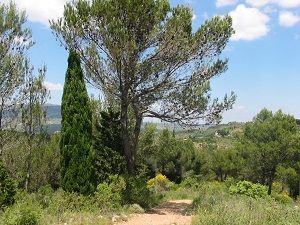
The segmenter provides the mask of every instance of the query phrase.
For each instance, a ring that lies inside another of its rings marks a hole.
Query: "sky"
[[[261,109],[266,108],[275,112],[281,109],[284,113],[292,115],[300,120],[300,0],[170,0],[170,4],[174,6],[181,4],[190,6],[193,10],[193,28],[195,32],[206,20],[218,15],[224,15],[228,14],[232,17],[235,33],[231,38],[221,56],[229,58],[228,71],[211,80],[212,96],[222,99],[226,93],[230,94],[232,90],[237,96],[233,109],[224,113],[222,123],[226,123],[234,121],[241,122],[251,121]],[[60,104],[67,65],[68,52],[59,46],[54,37],[49,26],[49,19],[56,19],[62,16],[65,0],[14,0],[19,8],[26,10],[28,18],[25,26],[31,28],[33,32],[33,39],[37,42],[29,51],[30,62],[37,68],[45,64],[47,68],[45,83],[50,91],[51,97],[48,102],[54,104]],[[97,89],[89,88],[89,92],[98,95]],[[10,0],[0,0],[1,3],[8,3]]]

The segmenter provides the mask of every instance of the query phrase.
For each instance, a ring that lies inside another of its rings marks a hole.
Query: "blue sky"
[[[300,119],[300,0],[170,0],[171,5],[186,4],[192,8],[194,13],[193,28],[197,29],[205,20],[217,15],[231,14],[233,21],[233,26],[236,32],[232,37],[222,56],[229,58],[229,70],[217,78],[213,79],[211,83],[213,96],[222,99],[225,94],[234,91],[238,97],[233,109],[224,114],[223,122],[238,121],[244,122],[249,121],[264,107],[275,112],[280,109]],[[15,0],[20,9],[25,9],[28,16],[27,26],[32,28],[33,38],[37,43],[30,50],[29,54],[32,64],[36,67],[47,64],[46,83],[51,93],[49,103],[60,104],[67,63],[68,52],[61,48],[55,40],[48,23],[48,19],[55,19],[62,16],[63,8],[66,0]],[[97,94],[97,90],[90,89],[91,93]],[[6,4],[9,0],[0,0]]]

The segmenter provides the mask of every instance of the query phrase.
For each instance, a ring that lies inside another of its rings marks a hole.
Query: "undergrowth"
[[[289,224],[293,225],[300,224],[300,211],[297,201],[293,201],[277,184],[278,188],[274,188],[274,191],[271,196],[265,195],[266,189],[264,186],[254,184],[244,181],[236,183],[233,181],[223,183],[217,182],[206,182],[202,183],[196,178],[185,178],[181,184],[173,184],[164,176],[160,174],[149,181],[142,179],[126,179],[117,176],[111,177],[110,181],[98,185],[97,191],[92,196],[86,196],[75,193],[69,193],[59,189],[54,191],[50,186],[46,186],[39,189],[37,193],[29,194],[22,191],[18,191],[15,197],[15,202],[12,206],[8,206],[0,211],[0,225],[11,225],[66,224],[71,225],[88,224],[109,225],[117,221],[127,220],[129,214],[138,213],[144,213],[145,209],[154,206],[160,202],[170,200],[189,199],[193,200],[193,225],[228,225],[251,224],[255,225],[268,224]]]
[[[199,188],[199,196],[195,198],[193,204],[194,212],[193,225],[216,225],[220,224],[225,225],[229,225],[252,224],[252,225],[271,224],[283,225],[290,224],[300,224],[300,214],[299,207],[294,203],[282,203],[281,201],[277,201],[273,198],[269,196],[264,198],[264,194],[260,193],[261,187],[258,187],[259,191],[258,192],[254,191],[255,195],[253,195],[253,190],[247,193],[242,187],[246,194],[230,194],[228,187],[223,183],[214,182],[212,183],[206,183]],[[263,196],[259,197],[257,193],[259,193]]]

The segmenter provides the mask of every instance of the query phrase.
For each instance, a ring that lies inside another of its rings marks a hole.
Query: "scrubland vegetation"
[[[212,127],[207,130],[197,131],[205,137],[206,146],[202,142],[197,142],[181,137],[182,133],[177,134],[167,129],[157,131],[154,124],[147,124],[141,136],[141,143],[139,147],[139,174],[134,177],[124,174],[109,175],[104,181],[98,184],[94,193],[87,195],[74,192],[66,192],[56,184],[58,178],[39,183],[33,179],[35,189],[28,192],[22,189],[20,184],[8,174],[6,169],[2,167],[0,176],[4,182],[0,182],[2,196],[1,201],[1,224],[111,224],[115,221],[128,220],[131,213],[143,213],[146,209],[164,201],[178,199],[193,199],[193,207],[190,213],[194,215],[193,224],[298,224],[300,220],[298,195],[291,195],[294,186],[290,186],[286,180],[292,181],[292,176],[283,177],[281,172],[284,164],[280,164],[273,182],[271,194],[268,196],[268,181],[265,185],[250,179],[243,180],[244,170],[251,166],[249,161],[245,161],[238,151],[243,135],[240,128],[246,129],[246,124],[236,124],[222,125],[222,129],[230,130],[231,136],[220,137],[213,131],[220,128]],[[39,168],[34,167],[33,178],[36,173],[42,173],[46,177],[49,172],[39,164]],[[224,143],[223,138],[232,140],[232,144],[223,149],[219,143]],[[257,173],[250,175],[259,177],[263,174]],[[58,134],[48,140],[55,145],[51,139],[56,138]],[[224,173],[222,180],[220,174],[221,169]],[[241,166],[242,161],[248,164]],[[60,163],[51,162],[56,166]],[[223,160],[216,160],[219,156]],[[33,162],[42,158],[37,159],[33,158]],[[154,153],[150,155],[150,150]],[[59,159],[51,158],[58,161]]]
[[[139,0],[106,1],[98,0],[91,3],[83,0],[66,3],[64,17],[50,22],[50,26],[58,42],[69,51],[68,66],[62,101],[62,131],[50,136],[44,127],[46,115],[43,107],[49,94],[44,85],[46,67],[39,68],[37,77],[29,61],[27,50],[34,44],[31,39],[31,30],[21,28],[26,20],[26,12],[19,12],[14,3],[0,5],[0,135],[0,224],[6,225],[65,224],[108,224],[127,219],[130,214],[139,213],[165,200],[184,199],[193,199],[194,224],[299,224],[300,164],[300,132],[295,118],[280,111],[274,113],[264,108],[252,121],[244,124],[235,123],[177,132],[166,128],[159,130],[153,123],[142,126],[144,117],[154,117],[166,122],[197,127],[204,121],[211,123],[220,122],[222,112],[231,109],[236,97],[233,93],[222,101],[211,99],[209,80],[227,70],[228,60],[219,58],[233,32],[231,18],[218,16],[206,21],[196,32],[192,31],[192,10],[185,6],[170,7],[168,1]],[[98,87],[103,95],[103,100],[89,99],[85,84],[86,80]]]

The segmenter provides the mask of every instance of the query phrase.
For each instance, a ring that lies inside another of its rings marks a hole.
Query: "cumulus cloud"
[[[231,39],[236,41],[241,40],[254,40],[266,35],[269,31],[269,28],[267,24],[270,20],[270,18],[265,14],[260,11],[256,8],[248,8],[244,5],[242,4],[237,6],[235,10],[230,12],[233,22],[233,28],[235,29],[235,33],[232,37]]]
[[[221,7],[226,6],[234,5],[239,1],[237,0],[217,0],[216,5],[217,7]]]
[[[14,1],[20,9],[25,10],[28,16],[28,20],[34,22],[39,22],[43,24],[48,27],[49,25],[49,19],[57,19],[57,18],[62,16],[63,14],[64,6],[67,1],[68,0],[52,0],[48,1],[40,0],[14,0]],[[9,3],[9,0],[4,0],[5,4]]]
[[[45,80],[44,84],[48,90],[57,91],[62,91],[63,89],[63,85],[61,84],[55,84],[50,82],[46,82]]]
[[[254,7],[262,7],[268,4],[274,4],[282,7],[287,8],[299,7],[300,5],[300,0],[246,0],[246,4],[247,3]]]
[[[275,0],[246,0],[246,4],[247,3],[254,7],[261,7],[273,2]]]
[[[280,13],[279,18],[279,23],[281,26],[290,27],[295,25],[300,21],[300,17],[296,15],[295,16],[292,12],[286,11],[284,11]]]
[[[288,8],[299,7],[300,5],[300,0],[274,0],[277,4],[283,7]]]

